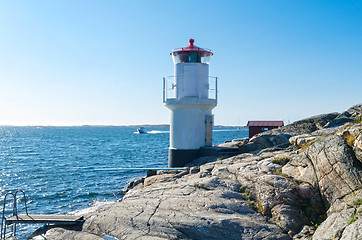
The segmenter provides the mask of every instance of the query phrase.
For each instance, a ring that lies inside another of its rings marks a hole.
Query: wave
[[[224,132],[237,131],[241,131],[244,129],[213,129],[213,132]]]
[[[91,202],[90,207],[82,209],[69,212],[70,215],[74,215],[78,216],[81,215],[85,215],[91,213],[95,211],[101,206],[111,204],[116,202],[114,201],[103,201],[95,200]]]

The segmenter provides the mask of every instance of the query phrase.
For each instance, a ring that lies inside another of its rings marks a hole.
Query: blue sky
[[[195,45],[213,50],[214,54],[210,63],[210,75],[219,77],[219,104],[214,110],[215,124],[234,125],[245,125],[248,120],[283,120],[287,123],[317,114],[344,110],[362,101],[362,2],[349,0],[339,1],[289,0],[241,1],[114,1],[64,1],[20,1],[0,0],[0,125],[116,125],[169,123],[170,112],[162,103],[162,77],[173,75],[173,62],[169,54],[172,49],[188,45],[188,38],[195,38]]]

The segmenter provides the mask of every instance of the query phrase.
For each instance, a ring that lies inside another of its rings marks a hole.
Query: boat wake
[[[145,131],[144,133],[141,134],[159,134],[170,133],[170,131],[164,131],[153,130],[149,131]],[[132,132],[135,134],[140,134],[142,133],[136,132]]]
[[[170,131],[163,131],[153,130],[146,133],[153,134],[157,134],[166,133],[170,133]]]

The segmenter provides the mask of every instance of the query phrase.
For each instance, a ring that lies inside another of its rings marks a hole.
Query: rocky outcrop
[[[324,127],[325,128],[329,128],[341,126],[349,122],[352,122],[356,121],[352,118],[337,118],[327,123]]]
[[[313,141],[309,142],[309,146],[305,149],[299,149],[300,153],[293,158],[283,167],[282,172],[302,181],[308,182],[316,188],[318,188],[328,208],[326,220],[318,227],[312,239],[358,239],[362,238],[362,233],[360,227],[356,224],[360,223],[360,208],[352,202],[362,200],[362,165],[360,160],[361,146],[360,137],[362,133],[362,124],[355,123],[347,123],[341,127],[336,127],[332,130],[322,131],[316,131],[309,135],[296,136],[295,139],[306,139],[314,137]],[[299,141],[294,139],[293,144]],[[295,145],[299,148],[304,145]],[[304,146],[308,145],[306,142]]]
[[[347,110],[338,115],[337,118],[355,118],[362,114],[362,104],[357,104],[353,106]]]
[[[215,157],[201,158],[189,165],[189,169],[180,172],[166,171],[149,172],[146,177],[133,182],[122,200],[116,203],[103,206],[85,217],[85,222],[79,231],[60,228],[52,228],[39,235],[47,239],[98,239],[102,236],[110,236],[117,239],[289,239],[300,240],[313,239],[317,240],[324,239],[344,240],[349,239],[362,239],[362,125],[358,119],[362,108],[361,104],[352,107],[342,114],[334,113],[321,115],[302,120],[281,128],[262,133],[251,138],[240,139],[227,142],[223,146],[239,148],[242,154],[220,160]],[[343,118],[353,119],[347,121]]]
[[[272,134],[261,134],[263,135],[258,135],[251,138],[249,142],[245,144],[239,146],[239,150],[241,153],[245,153],[259,151],[263,149],[274,147],[285,147],[289,145],[288,139],[290,138],[290,135],[286,134],[280,134],[276,135]]]
[[[353,217],[355,212],[354,209],[347,209],[340,212],[336,212],[331,214],[321,225],[322,226],[318,227],[314,235],[313,234],[313,239],[324,240],[336,239],[340,239],[343,233],[343,232],[348,225],[348,223]]]
[[[101,207],[95,212],[85,216],[85,222],[81,231],[83,239],[91,239],[95,236],[107,235],[120,239],[264,239],[289,239],[306,225],[312,225],[311,219],[318,221],[319,215],[324,213],[323,202],[317,190],[310,184],[296,181],[291,178],[280,173],[281,164],[279,160],[292,158],[295,154],[292,148],[285,149],[267,149],[255,154],[246,153],[237,156],[192,167],[187,171],[177,173],[168,171],[159,172],[155,175],[151,174],[142,181],[137,181],[120,202]],[[77,232],[70,230],[65,230],[54,228],[42,235],[50,239],[60,239],[54,236],[72,236]]]
[[[290,148],[285,150],[267,151],[263,151],[258,154],[243,154],[231,159],[224,160],[220,163],[215,163],[213,167],[212,173],[221,177],[238,181],[242,185],[241,192],[245,199],[260,213],[270,221],[276,224],[285,232],[289,233],[291,236],[298,232],[306,224],[311,224],[310,219],[314,221],[318,221],[318,213],[323,214],[317,209],[323,209],[323,203],[318,192],[310,184],[306,183],[297,182],[279,172],[281,165],[276,163],[278,159],[286,159],[291,158],[294,154]]]
[[[45,239],[63,240],[67,239],[82,240],[104,240],[104,238],[90,233],[79,231],[70,230],[62,228],[53,228],[49,230],[48,230],[44,236]]]
[[[246,138],[242,139],[229,141],[217,146],[224,147],[232,147],[239,148],[240,152],[243,153],[259,151],[266,148],[277,147],[285,147],[289,146],[289,138],[303,134],[306,135],[318,130],[323,130],[323,127],[336,118],[340,114],[336,113],[329,113],[316,116],[301,120],[280,128],[261,133],[254,136],[250,139]]]
[[[319,138],[316,136],[312,136],[308,134],[302,134],[304,135],[300,135],[292,137],[289,140],[290,144],[291,144],[299,148],[300,148],[305,145],[309,144],[317,140]]]
[[[313,144],[304,152],[292,159],[287,165],[283,167],[283,173],[290,175],[297,179],[307,182],[318,188],[327,201],[327,202],[332,204],[337,200],[359,189],[362,185],[362,168],[359,167],[354,157],[353,151],[351,149],[347,144],[344,138],[340,136],[333,136],[317,141]]]
[[[357,133],[359,134],[356,134],[355,140],[353,145],[353,149],[355,153],[356,158],[362,163],[362,133]]]
[[[221,163],[205,164],[200,168],[200,172],[194,173],[165,174],[152,176],[146,179],[143,184],[139,184],[127,193],[121,202],[99,208],[96,213],[86,216],[82,231],[100,235],[107,235],[122,239],[245,239],[289,239],[288,235],[275,225],[267,222],[264,218],[250,207],[239,191],[241,186],[238,181],[218,176],[218,171],[214,170],[215,166]]]
[[[289,134],[293,136],[298,135],[305,134],[309,134],[317,130],[323,129],[324,126],[328,123],[336,118],[339,114],[337,113],[331,113],[327,114],[322,114],[298,121],[297,121],[282,128],[271,130],[276,133],[280,133]]]

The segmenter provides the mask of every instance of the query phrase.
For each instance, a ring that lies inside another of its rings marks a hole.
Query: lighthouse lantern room
[[[209,77],[209,63],[210,59],[213,54],[211,50],[198,47],[194,45],[194,39],[189,40],[190,45],[183,48],[175,49],[171,53],[174,63],[174,76],[164,77],[163,86],[163,99],[165,106],[171,110],[170,141],[168,167],[181,167],[192,161],[200,156],[200,147],[207,147],[212,145],[212,138],[213,118],[212,109],[216,107],[217,103],[217,77]]]

